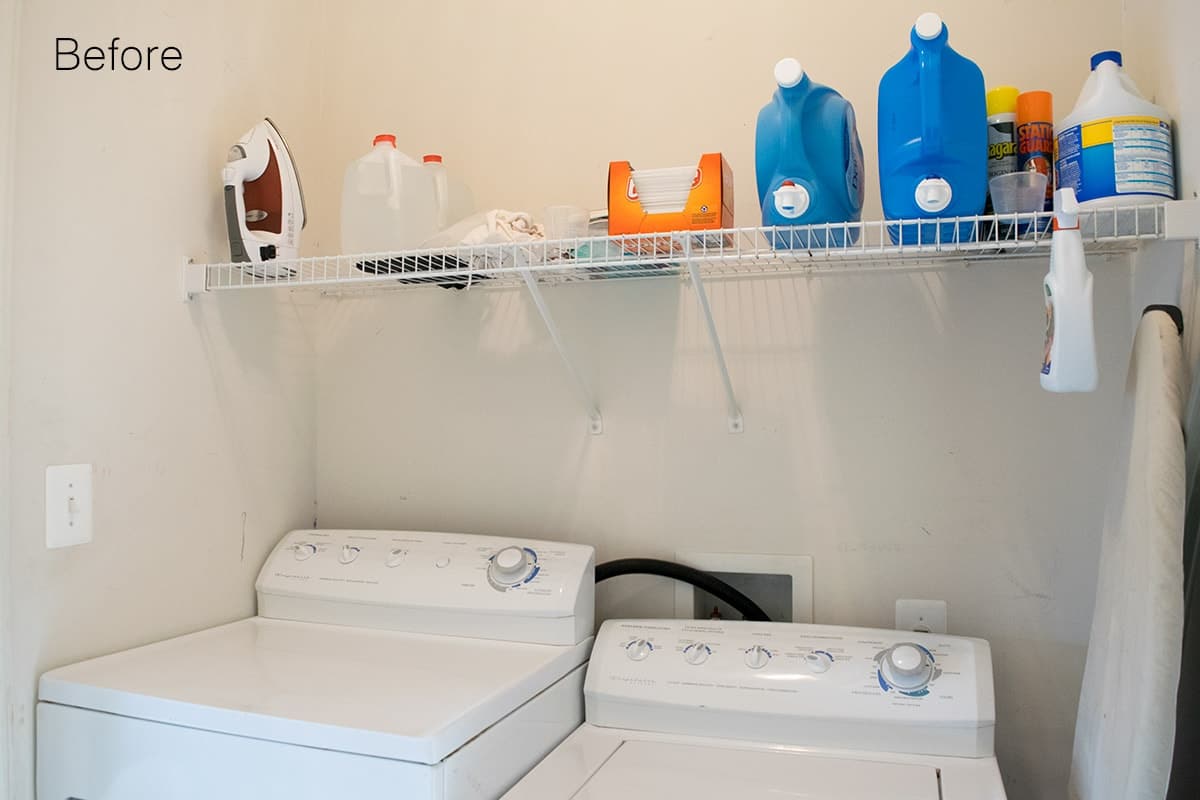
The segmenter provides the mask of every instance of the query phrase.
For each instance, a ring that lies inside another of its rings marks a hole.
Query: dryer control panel
[[[609,620],[603,624],[596,640],[586,682],[587,719],[596,725],[804,745],[815,745],[956,756],[983,757],[993,755],[994,703],[990,648],[984,640],[935,634],[801,624],[687,620]]]
[[[414,531],[300,530],[286,534],[269,557],[256,583],[260,616],[408,631],[553,644],[575,644],[591,635],[594,622],[594,550],[589,546],[539,540]]]

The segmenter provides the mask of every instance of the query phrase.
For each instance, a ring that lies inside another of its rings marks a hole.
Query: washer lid
[[[293,744],[434,764],[587,660],[591,639],[574,646],[539,645],[385,631],[254,618],[53,670],[40,678],[39,700],[154,721]]]
[[[572,798],[576,800],[660,800],[666,796],[694,800],[784,800],[789,797],[810,800],[935,800],[940,798],[937,770],[932,766],[839,758],[760,749],[735,749],[646,741],[626,741]]]

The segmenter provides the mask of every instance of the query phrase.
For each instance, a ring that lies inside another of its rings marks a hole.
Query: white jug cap
[[[795,219],[804,215],[807,211],[811,203],[811,196],[807,189],[791,180],[786,180],[773,192],[775,208],[780,215],[787,219]]]
[[[916,21],[915,26],[915,30],[919,38],[926,40],[932,40],[937,38],[942,32],[944,26],[941,18],[937,13],[931,12],[927,12],[920,15]]]
[[[779,86],[785,88],[790,88],[795,86],[800,83],[805,74],[802,66],[796,58],[786,57],[777,62],[774,69],[774,77]]]
[[[918,185],[915,192],[915,201],[921,210],[928,213],[939,213],[948,207],[953,197],[953,192],[951,184],[943,178],[935,176],[923,179]]]

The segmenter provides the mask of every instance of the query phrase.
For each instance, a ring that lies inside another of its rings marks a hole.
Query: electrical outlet
[[[947,633],[948,606],[945,600],[897,599],[895,606],[895,629],[900,630],[929,633]]]
[[[812,560],[811,556],[697,552],[676,552],[676,560],[681,563],[708,572],[725,581],[755,601],[774,622],[813,622],[812,575]],[[683,619],[706,619],[716,615],[724,618],[741,619],[739,615],[712,596],[683,582],[676,582],[675,617]]]

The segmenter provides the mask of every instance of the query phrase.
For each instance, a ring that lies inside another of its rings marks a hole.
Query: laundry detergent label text
[[[75,37],[56,37],[55,42],[55,71],[131,72],[178,71],[183,66],[183,54],[181,48],[172,46],[124,44],[119,37],[114,36],[105,44],[81,44]]]

